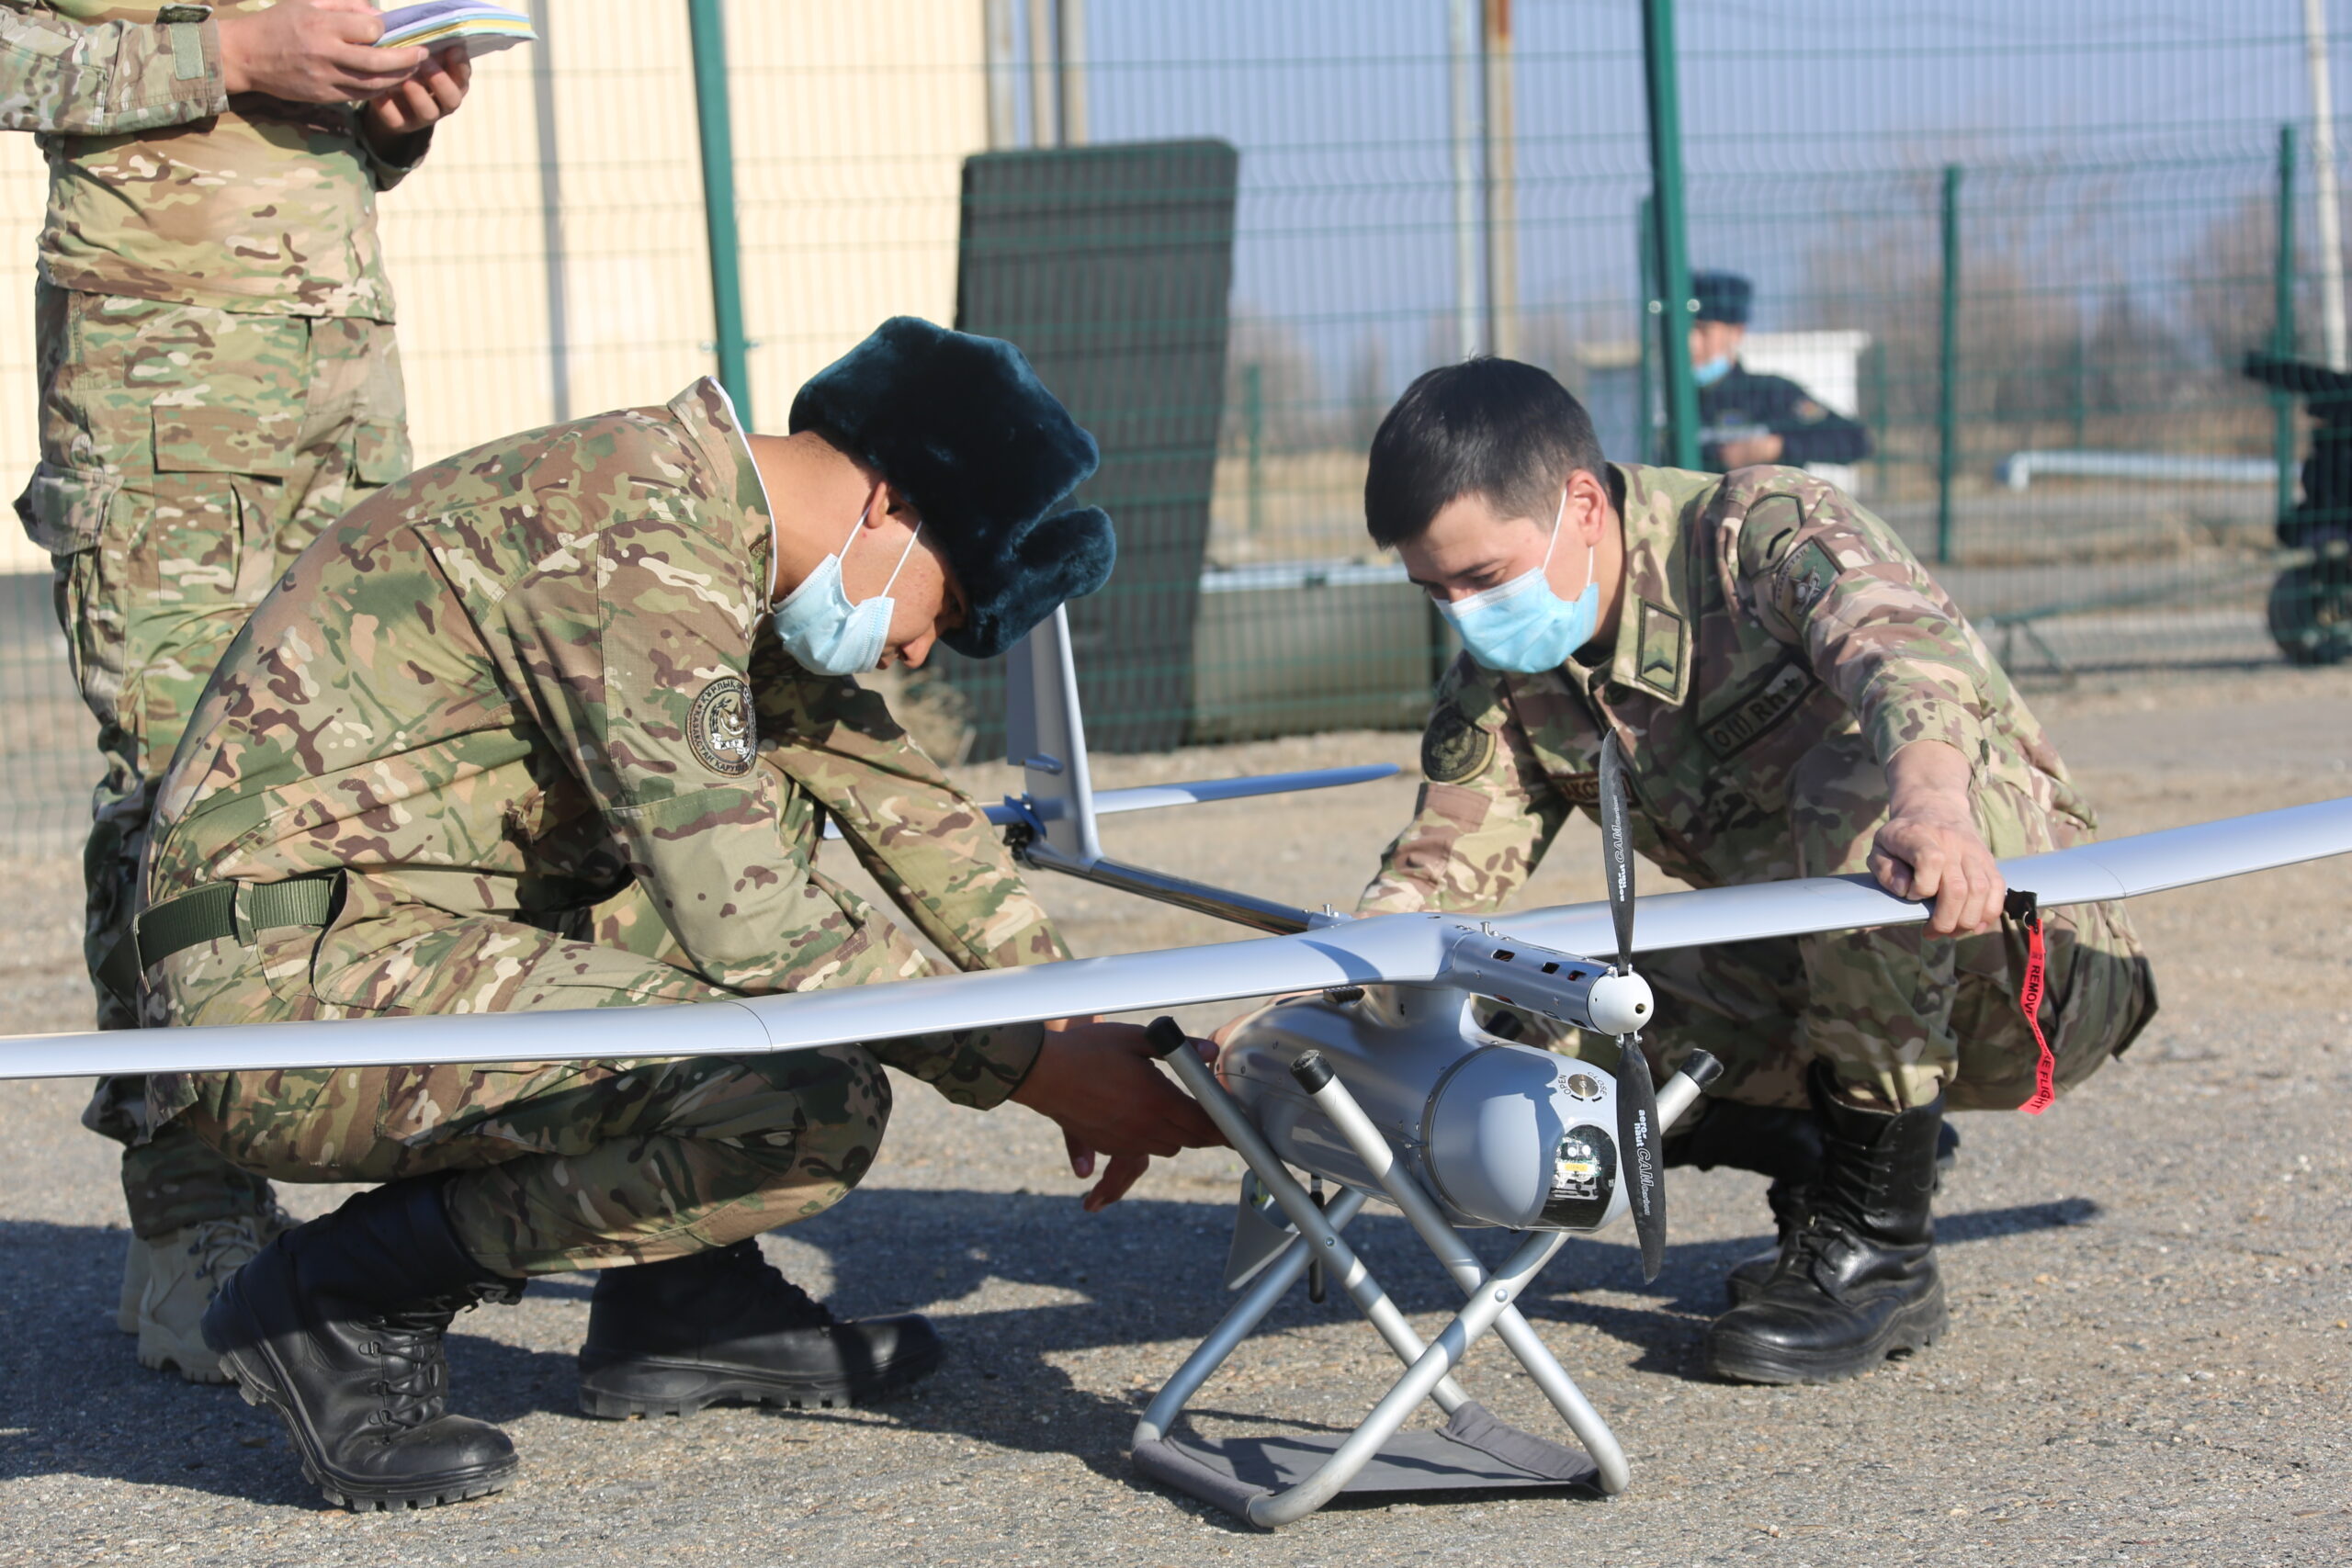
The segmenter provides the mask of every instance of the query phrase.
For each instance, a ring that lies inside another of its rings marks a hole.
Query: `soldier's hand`
[[[1742,438],[1722,444],[1718,449],[1722,466],[1727,469],[1759,464],[1780,462],[1784,450],[1784,439],[1778,434],[1768,433],[1761,435]]]
[[[1871,871],[1883,886],[1899,897],[1934,904],[1928,931],[1938,937],[1988,931],[1999,923],[2007,883],[1975,823],[1970,795],[1971,770],[1963,754],[1941,741],[1919,741],[1901,749],[1888,763],[1891,814],[1875,837],[1870,859]]]
[[[1097,1154],[1110,1156],[1099,1181],[1084,1200],[1087,1212],[1097,1212],[1123,1196],[1144,1173],[1152,1156],[1170,1156],[1182,1148],[1216,1145],[1225,1141],[1199,1106],[1159,1071],[1155,1052],[1139,1026],[1087,1021],[1049,1028],[1035,1066],[1012,1099],[1055,1120],[1063,1129],[1074,1173],[1082,1179],[1093,1174]]]
[[[452,47],[436,54],[422,71],[367,105],[364,114],[368,130],[381,141],[406,136],[425,130],[460,107],[471,79],[469,57],[462,47]]]
[[[425,65],[430,51],[419,47],[379,49],[373,46],[384,30],[380,14],[366,0],[283,0],[265,10],[221,15],[217,23],[223,84],[230,94],[258,93],[294,102],[334,103],[371,98],[393,89]]]

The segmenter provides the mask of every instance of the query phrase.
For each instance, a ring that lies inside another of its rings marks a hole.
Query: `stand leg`
[[[1312,1246],[1303,1237],[1294,1240],[1266,1269],[1159,1392],[1139,1420],[1131,1438],[1131,1448],[1165,1437],[1187,1402],[1298,1280],[1311,1259]],[[1340,1193],[1325,1213],[1333,1229],[1344,1228],[1356,1216],[1367,1200],[1364,1194],[1350,1189]]]
[[[1315,1103],[1346,1140],[1465,1295],[1475,1300],[1489,1282],[1486,1270],[1424,1189],[1397,1161],[1393,1150],[1339,1077],[1327,1074],[1321,1083],[1308,1091]],[[1627,1461],[1613,1433],[1515,1306],[1498,1314],[1498,1333],[1595,1461],[1602,1491],[1612,1495],[1623,1490],[1631,1479]]]
[[[1341,1241],[1325,1215],[1270,1147],[1239,1105],[1190,1049],[1180,1049],[1163,1057],[1249,1165],[1307,1243],[1320,1253],[1328,1273],[1340,1283],[1359,1310],[1404,1363],[1416,1364],[1423,1356],[1425,1347],[1360,1258]],[[1449,1372],[1433,1381],[1430,1393],[1442,1410],[1450,1415],[1470,1400]]]
[[[1396,1432],[1414,1409],[1463,1357],[1471,1344],[1488,1329],[1566,1240],[1564,1232],[1531,1234],[1383,1398],[1367,1417],[1312,1476],[1285,1491],[1250,1502],[1248,1512],[1251,1522],[1270,1529],[1293,1521],[1320,1507],[1346,1486]]]

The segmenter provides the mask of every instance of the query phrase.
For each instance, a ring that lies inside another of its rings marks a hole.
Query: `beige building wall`
[[[664,400],[714,362],[691,60],[684,0],[552,0],[548,41],[483,58],[465,109],[443,130],[424,167],[381,200],[379,211],[399,309],[414,446],[420,463],[548,420],[555,410],[533,71],[545,62],[554,74],[572,413]],[[960,163],[986,142],[980,0],[730,0],[727,9],[738,201],[756,423],[780,430],[797,385],[891,313],[952,319]],[[0,136],[0,479],[11,497],[35,460],[32,260],[46,177],[29,135]],[[46,558],[0,519],[0,572],[46,570]]]

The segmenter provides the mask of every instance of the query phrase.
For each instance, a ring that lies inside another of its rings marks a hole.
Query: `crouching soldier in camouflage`
[[[2005,886],[1994,860],[2086,841],[2096,822],[2042,731],[1973,630],[1888,527],[1832,487],[1789,468],[1753,467],[1717,476],[1604,463],[1584,409],[1541,369],[1485,359],[1432,371],[1410,387],[1374,436],[1366,487],[1367,522],[1460,632],[1467,650],[1445,676],[1423,744],[1424,784],[1415,819],[1388,849],[1362,911],[1489,911],[1513,896],[1574,808],[1597,818],[1600,739],[1614,732],[1627,757],[1635,847],[1669,874],[1700,887],[1866,871],[1894,894],[1935,904],[1928,924],[1657,953],[1643,964],[1660,1003],[1647,1043],[1661,1075],[1702,1047],[1728,1068],[1684,1153],[1774,1174],[1780,1247],[1734,1275],[1734,1307],[1708,1331],[1707,1364],[1717,1376],[1772,1383],[1844,1378],[1931,1342],[1947,1323],[1929,1215],[1939,1132],[1946,1109],[2007,1109],[2038,1100],[2038,1070],[2070,1088],[2130,1043],[2155,1009],[2151,976],[2119,904],[2052,911],[2045,919],[2048,1004],[2033,1022],[2019,1009],[2030,939],[2002,927]],[[1792,1107],[1809,1111],[1814,1155],[1768,1132]]]
[[[271,592],[215,675],[160,799],[140,942],[148,1022],[175,1025],[676,1003],[919,976],[930,967],[909,937],[814,865],[830,820],[922,932],[967,969],[1066,955],[983,817],[848,676],[893,660],[919,665],[936,638],[977,658],[998,654],[1066,598],[1099,588],[1114,561],[1109,519],[1056,504],[1095,467],[1096,448],[1009,345],[897,319],[801,389],[785,438],[747,437],[707,379],[671,401],[522,434],[420,470],[351,512]],[[153,1124],[187,1128],[242,1168],[279,1180],[383,1183],[275,1241],[222,1289],[203,1330],[246,1395],[279,1411],[313,1481],[352,1507],[421,1506],[498,1490],[515,1466],[503,1433],[445,1410],[442,1334],[461,1306],[514,1299],[533,1274],[601,1269],[581,1360],[581,1403],[591,1415],[684,1414],[718,1399],[853,1403],[911,1382],[937,1363],[940,1341],[922,1317],[841,1323],[763,1263],[752,1237],[838,1202],[871,1167],[890,1108],[885,1062],[976,1108],[1014,1099],[1060,1122],[1080,1167],[1112,1156],[1091,1206],[1116,1198],[1155,1155],[1217,1141],[1197,1107],[1158,1073],[1138,1029],[1081,1021],[1054,1032],[1030,1024],[770,1056],[157,1076],[149,1084]]]

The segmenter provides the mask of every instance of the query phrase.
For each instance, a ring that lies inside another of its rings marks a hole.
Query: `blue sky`
[[[1939,164],[1965,164],[1971,223],[2032,254],[2037,276],[2064,288],[2078,277],[2146,292],[2161,310],[2163,284],[2208,228],[2269,187],[2277,124],[2309,115],[2298,0],[2128,5],[2121,0],[1997,0],[1929,5],[1863,0],[1687,0],[1679,17],[1694,260],[1737,265],[1758,276],[1764,318],[1834,320],[1835,303],[1804,299],[1805,259],[1838,213],[1863,249],[1917,237]],[[1244,190],[1236,305],[1293,323],[1331,374],[1368,332],[1383,334],[1395,382],[1428,356],[1432,320],[1454,297],[1444,0],[1089,0],[1091,107],[1096,141],[1218,134],[1242,148]],[[1632,328],[1633,206],[1648,180],[1636,0],[1519,0],[1518,138],[1523,300],[1574,310],[1589,335],[1620,309]],[[2352,84],[2349,33],[2334,39],[2338,103]]]

